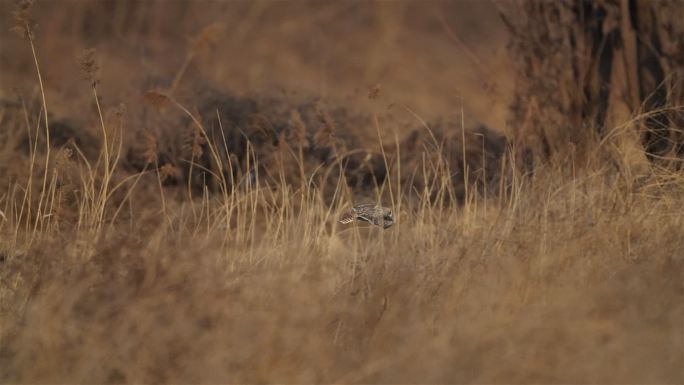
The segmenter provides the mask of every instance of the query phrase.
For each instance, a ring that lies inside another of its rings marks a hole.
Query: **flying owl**
[[[393,225],[395,222],[391,209],[373,204],[361,204],[352,207],[350,211],[345,214],[340,218],[339,222],[345,224],[351,223],[355,220],[364,221],[383,228],[386,229]]]

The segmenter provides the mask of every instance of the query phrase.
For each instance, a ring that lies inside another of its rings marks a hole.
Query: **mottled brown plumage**
[[[352,207],[350,211],[343,215],[340,219],[340,223],[347,224],[357,220],[364,221],[383,228],[386,229],[393,225],[395,222],[391,209],[373,204],[362,204]]]

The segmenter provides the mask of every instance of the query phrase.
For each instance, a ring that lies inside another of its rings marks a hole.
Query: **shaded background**
[[[283,89],[367,105],[367,92],[379,83],[385,101],[406,103],[424,118],[455,115],[462,105],[469,117],[499,129],[504,127],[512,80],[505,50],[506,31],[492,3],[479,1],[435,2],[415,1],[362,3],[354,2],[215,2],[60,1],[38,3],[35,13],[39,59],[44,62],[43,69],[48,99],[56,114],[63,109],[79,110],[80,97],[88,97],[82,82],[73,81],[81,75],[74,59],[84,48],[97,48],[102,69],[102,94],[111,102],[132,103],[140,93],[150,87],[168,86],[182,65],[192,39],[209,24],[220,23],[223,29],[220,39],[191,64],[178,89],[190,89],[193,82],[205,82],[220,89],[238,93],[271,92]],[[30,55],[24,42],[8,33],[13,1],[2,1],[3,29],[0,49],[2,94],[5,98],[15,86],[27,93],[35,84]]]

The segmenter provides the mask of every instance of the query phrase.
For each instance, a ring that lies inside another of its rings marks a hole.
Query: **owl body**
[[[391,209],[385,207],[372,204],[360,204],[351,208],[351,210],[342,216],[339,221],[344,224],[352,223],[355,220],[364,221],[383,228],[386,229],[393,225],[395,222]]]

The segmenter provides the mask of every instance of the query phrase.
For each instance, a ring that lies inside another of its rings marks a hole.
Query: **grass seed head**
[[[19,0],[14,11],[12,12],[13,22],[13,26],[9,29],[13,32],[27,40],[33,40],[34,36],[34,30],[36,25],[33,19],[32,12],[33,0]]]
[[[336,126],[334,121],[325,107],[319,101],[315,106],[316,114],[321,124],[319,130],[315,133],[314,140],[316,145],[323,147],[334,146],[336,139]]]
[[[176,181],[181,179],[182,174],[181,169],[171,163],[167,163],[160,167],[159,172],[161,180],[164,181],[171,180]]]
[[[84,79],[88,81],[92,87],[96,87],[100,81],[99,75],[100,69],[96,59],[96,50],[93,48],[83,50],[76,60],[79,65]]]
[[[308,138],[306,125],[302,119],[301,114],[296,110],[292,110],[290,114],[290,121],[289,119],[290,127],[291,139],[298,147],[305,148],[309,147],[309,142]]]
[[[144,136],[144,146],[142,152],[142,156],[146,164],[156,164],[158,161],[158,141],[156,136],[147,132]]]
[[[156,108],[161,109],[167,106],[170,102],[170,97],[166,94],[162,92],[155,90],[149,90],[144,93],[143,98],[144,102]]]
[[[216,22],[206,27],[196,36],[191,45],[190,49],[190,53],[194,55],[203,53],[209,50],[210,47],[217,43],[222,34],[225,29],[224,23],[220,23]]]
[[[375,100],[379,98],[380,97],[381,89],[381,85],[379,84],[377,84],[371,88],[368,92],[368,99],[371,100]]]

